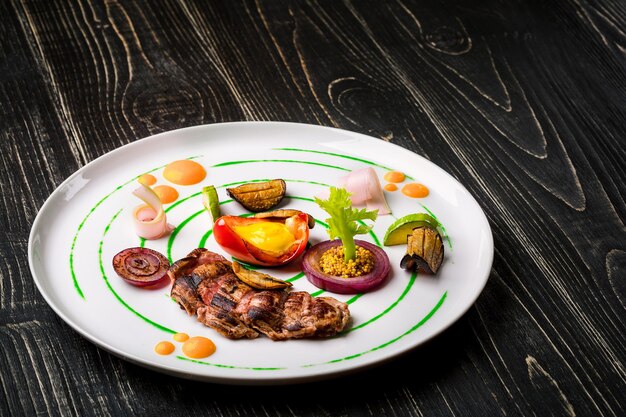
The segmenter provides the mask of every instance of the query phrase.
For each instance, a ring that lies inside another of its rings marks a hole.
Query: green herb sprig
[[[364,220],[370,220],[375,221],[378,214],[378,210],[367,211],[366,209],[358,209],[352,208],[349,192],[343,188],[330,187],[330,196],[327,200],[323,200],[316,197],[315,201],[322,209],[328,213],[331,217],[325,220],[329,226],[327,230],[330,239],[339,238],[342,242],[344,253],[344,262],[355,259],[356,249],[354,238],[357,234],[366,234],[372,229],[373,225],[366,225],[357,222]]]

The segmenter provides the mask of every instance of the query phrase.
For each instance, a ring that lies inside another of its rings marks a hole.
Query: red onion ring
[[[305,252],[302,264],[303,271],[310,282],[317,287],[334,293],[347,294],[361,293],[371,291],[383,283],[389,275],[391,268],[388,256],[382,249],[375,245],[365,241],[359,240],[355,240],[355,244],[368,250],[374,255],[375,261],[374,270],[368,274],[358,277],[348,278],[344,278],[327,274],[322,271],[319,265],[319,259],[328,249],[341,245],[341,241],[337,239],[338,240],[326,241],[314,245]]]
[[[135,286],[153,289],[160,288],[169,282],[169,278],[167,274],[170,264],[167,258],[157,251],[147,248],[136,247],[124,249],[114,256],[112,262],[113,267],[118,276],[130,284]]]

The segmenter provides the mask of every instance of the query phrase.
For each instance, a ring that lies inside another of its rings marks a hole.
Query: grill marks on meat
[[[190,275],[194,272],[203,274],[204,275],[212,273],[215,274],[225,273],[231,270],[231,263],[222,256],[218,254],[209,251],[203,248],[196,248],[185,257],[177,261],[171,265],[167,273],[173,283],[180,277]],[[212,268],[209,270],[205,270],[202,268]]]
[[[282,340],[287,338],[279,336],[282,334],[282,325],[284,316],[283,305],[288,293],[285,291],[275,290],[259,291],[250,298],[249,307],[246,316],[247,321],[251,326],[274,340]]]
[[[320,297],[314,298],[305,292],[297,292],[291,294],[285,307],[286,317],[287,315],[286,328],[301,327],[300,331],[308,334],[302,337],[328,337],[333,335],[344,329],[349,320],[349,312],[346,304],[331,297]]]
[[[197,289],[199,282],[190,275],[179,277],[173,287],[171,293],[171,297],[177,301],[186,311],[190,316],[196,314],[197,309],[203,305],[203,304],[197,293]]]
[[[314,298],[307,292],[298,291],[289,293],[283,292],[286,296],[279,313],[280,317],[270,316],[273,320],[266,320],[255,323],[256,327],[273,340],[284,340],[294,338],[325,337],[333,336],[345,328],[349,320],[350,314],[346,304],[330,297],[322,297]],[[271,305],[279,305],[275,296]],[[260,308],[264,310],[274,311],[271,309]]]
[[[223,257],[200,247],[193,251],[186,257],[173,264],[168,273],[174,282],[171,295],[189,315],[197,315],[199,321],[231,339],[248,338],[257,338],[260,332],[274,340],[283,340],[297,338],[333,336],[345,328],[349,320],[350,314],[346,304],[330,297],[313,298],[308,292],[289,292],[285,290],[256,290],[238,279],[232,271],[231,264]]]
[[[248,338],[256,338],[260,334],[245,323],[245,307],[254,290],[246,284],[240,281],[231,271],[219,276],[211,275],[205,275],[203,285],[198,291],[203,304],[197,311],[199,321],[208,326],[213,328],[226,337],[233,339]]]

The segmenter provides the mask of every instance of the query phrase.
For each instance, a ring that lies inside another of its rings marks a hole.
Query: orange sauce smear
[[[179,195],[178,191],[174,188],[170,186],[166,185],[160,185],[153,188],[153,190],[157,195],[160,199],[161,203],[166,204],[172,203],[178,199]]]
[[[178,185],[192,185],[201,182],[206,176],[206,170],[197,162],[190,160],[178,160],[172,162],[166,166],[163,172],[163,177],[167,180]]]
[[[429,195],[429,189],[425,185],[417,183],[410,183],[405,185],[402,189],[402,193],[407,196],[413,198],[421,198],[425,197]]]
[[[211,355],[216,351],[216,347],[214,343],[209,339],[201,336],[194,336],[185,341],[182,347],[183,353],[190,358],[199,359],[207,357]]]
[[[138,178],[138,182],[143,185],[147,186],[151,186],[155,184],[157,180],[156,177],[150,174],[143,174]]]
[[[384,189],[387,191],[393,192],[398,190],[398,186],[397,185],[392,183],[389,183],[384,186]]]
[[[157,344],[154,349],[155,352],[160,355],[168,355],[172,353],[175,349],[175,345],[168,341],[162,341]]]
[[[189,339],[189,335],[185,333],[177,333],[173,335],[173,339],[178,342],[184,342],[188,340]]]
[[[394,183],[400,183],[404,181],[406,177],[404,173],[397,171],[389,171],[391,172],[387,172],[384,176],[384,178],[387,182]]]

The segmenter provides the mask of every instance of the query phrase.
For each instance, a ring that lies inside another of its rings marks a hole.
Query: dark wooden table
[[[361,415],[382,416],[514,415],[625,416],[626,186],[626,2],[591,0],[453,2],[434,0],[412,1],[147,1],[143,2],[10,0],[0,2],[1,253],[0,279],[0,415],[327,416]],[[446,169],[472,192],[487,214],[495,239],[495,260],[485,291],[466,315],[436,339],[387,364],[350,376],[303,385],[252,388],[190,382],[150,371],[112,356],[84,339],[55,314],[36,289],[27,264],[27,241],[31,224],[44,201],[65,178],[100,155],[151,134],[192,125],[244,120],[278,120],[333,126],[368,134],[410,149]]]

